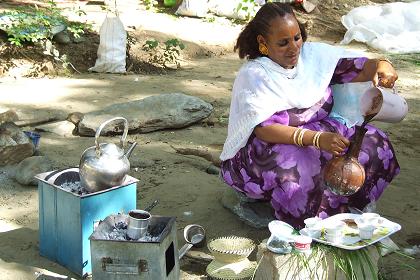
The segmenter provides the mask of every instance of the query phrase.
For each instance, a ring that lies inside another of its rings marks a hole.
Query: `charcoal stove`
[[[160,280],[178,280],[180,276],[179,259],[176,230],[176,220],[174,217],[152,216],[146,235],[138,240],[131,240],[126,234],[126,230],[128,222],[128,215],[122,214],[114,214],[101,221],[89,239],[91,244],[92,276],[94,280],[135,280],[139,279]]]
[[[39,206],[39,250],[41,255],[66,267],[75,273],[81,276],[91,272],[90,247],[89,236],[93,233],[95,224],[113,213],[126,212],[136,208],[137,179],[127,176],[126,180],[122,185],[113,187],[102,191],[91,193],[87,193],[73,187],[80,185],[79,168],[71,168],[66,170],[43,173],[36,176],[38,180]],[[63,188],[64,185],[72,185],[72,189]]]

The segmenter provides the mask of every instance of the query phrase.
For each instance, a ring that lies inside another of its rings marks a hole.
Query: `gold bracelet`
[[[320,149],[319,144],[319,138],[322,133],[323,132],[317,131],[319,132],[316,132],[312,140],[312,142],[313,146],[314,146],[319,149]]]
[[[324,132],[319,132],[319,134],[316,141],[316,145],[318,149],[322,149],[320,147],[320,137],[323,133]]]
[[[385,58],[381,58],[377,59],[378,61],[378,65],[379,63],[379,62],[384,61],[388,63],[392,66],[393,66],[393,64],[389,59]]]
[[[299,145],[298,144],[296,137],[302,129],[303,128],[297,128],[294,132],[292,136],[293,141],[295,145]]]
[[[321,145],[319,143],[319,139],[321,139],[321,136],[323,132],[322,131],[318,131],[319,134],[317,135],[315,143],[315,147],[316,147],[321,150]]]
[[[304,147],[303,138],[306,131],[308,131],[308,129],[302,129],[299,134],[298,139],[298,145],[302,147]]]

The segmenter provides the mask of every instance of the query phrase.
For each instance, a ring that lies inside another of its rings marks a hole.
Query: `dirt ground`
[[[161,203],[153,209],[153,213],[166,216],[177,216],[178,246],[183,245],[182,232],[184,225],[195,223],[205,226],[208,239],[231,234],[250,237],[257,243],[268,237],[268,229],[256,230],[246,225],[221,205],[221,197],[226,187],[217,176],[205,172],[211,163],[201,158],[177,154],[170,145],[200,145],[221,149],[226,136],[231,87],[237,71],[243,62],[232,51],[233,42],[241,26],[222,19],[211,22],[195,19],[176,18],[167,13],[154,13],[142,11],[138,22],[141,27],[130,28],[130,34],[142,42],[146,37],[183,39],[187,46],[180,70],[163,72],[149,68],[141,70],[142,60],[138,61],[138,71],[134,70],[126,75],[102,74],[87,73],[86,69],[94,64],[99,36],[93,32],[84,43],[62,47],[63,52],[68,51],[70,60],[82,73],[62,76],[30,78],[11,75],[6,71],[0,79],[0,105],[12,108],[28,115],[35,115],[40,112],[65,115],[73,111],[87,112],[102,108],[107,105],[135,100],[158,94],[180,92],[202,98],[214,106],[215,111],[209,119],[184,129],[167,130],[144,134],[129,135],[129,139],[137,141],[138,145],[131,158],[131,176],[138,178],[138,208],[145,207],[158,198]],[[406,118],[399,124],[376,123],[391,137],[401,168],[401,173],[386,190],[377,206],[378,213],[402,225],[402,229],[391,238],[404,249],[420,244],[420,222],[419,218],[420,176],[418,170],[420,163],[420,126],[418,122],[420,115],[420,69],[412,61],[413,57],[400,56],[393,60],[400,76],[397,84],[400,94],[407,99],[410,110]],[[35,279],[35,272],[44,270],[76,278],[74,274],[63,267],[40,256],[38,250],[38,193],[35,187],[22,186],[7,177],[7,169],[1,168],[0,176],[0,279]],[[298,15],[308,26],[311,41],[339,42],[345,31],[340,22],[340,17],[353,7],[373,3],[369,1],[328,0],[322,2],[317,11],[308,15],[298,9]],[[78,137],[63,137],[50,133],[42,133],[40,152],[50,158],[55,169],[78,165],[82,151],[94,144],[92,138]],[[405,268],[391,255],[384,259],[386,279],[420,279],[420,272]],[[0,58],[2,66],[23,63],[39,65],[46,61],[34,55],[25,61],[27,54],[13,53],[0,43]],[[182,262],[182,279],[205,279],[205,264],[186,257]],[[359,44],[352,44],[351,47],[364,50],[372,57],[384,55]],[[100,21],[99,12],[92,7],[87,7],[98,28]],[[420,258],[409,259],[401,258],[404,263],[420,268]],[[176,26],[163,28],[158,23],[169,19]],[[0,9],[11,9],[13,1],[0,2]],[[221,34],[215,27],[219,25],[225,26],[226,34]],[[133,54],[138,49],[138,45],[133,45]],[[200,28],[193,30],[192,23]],[[377,3],[392,1],[373,1]],[[113,141],[116,137],[105,140]]]

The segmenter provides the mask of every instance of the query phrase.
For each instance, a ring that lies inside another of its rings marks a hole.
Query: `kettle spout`
[[[131,145],[128,149],[124,155],[127,159],[130,157],[132,152],[137,145],[137,142],[129,142]]]

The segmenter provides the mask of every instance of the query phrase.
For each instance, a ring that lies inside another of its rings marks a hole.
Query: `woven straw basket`
[[[242,260],[242,261],[234,263],[225,263],[214,260],[207,266],[206,272],[209,279],[222,280],[241,280],[250,279],[253,275],[256,268],[257,264],[256,262],[252,262],[247,259]]]
[[[226,237],[222,237],[211,240],[208,244],[208,248],[211,253],[214,257],[216,261],[227,263],[232,263],[239,262],[247,258],[254,249],[256,244],[250,239],[241,237],[233,236],[228,236]]]

